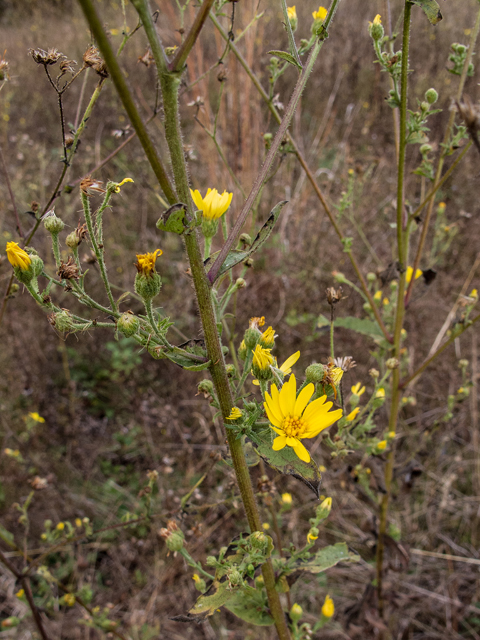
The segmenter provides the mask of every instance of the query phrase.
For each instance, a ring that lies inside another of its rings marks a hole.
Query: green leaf
[[[234,591],[228,588],[228,581],[220,582],[215,580],[206,594],[201,595],[197,600],[194,606],[190,609],[189,613],[196,615],[202,614],[206,617],[212,615],[219,608],[228,602],[234,594]]]
[[[159,230],[176,233],[180,235],[184,233],[185,229],[184,217],[185,219],[186,204],[178,203],[173,205],[163,213],[157,222],[156,225]]]
[[[272,50],[267,52],[269,53],[267,54],[273,55],[279,58],[284,60],[298,68],[302,69],[302,68],[291,54],[280,50]]]
[[[287,446],[279,451],[272,450],[272,438],[270,429],[265,431],[255,433],[255,437],[254,446],[258,455],[271,467],[281,473],[286,475],[290,475],[304,482],[314,493],[318,498],[320,494],[321,474],[317,465],[312,458],[309,463],[307,463],[299,459],[292,448]]]
[[[1,525],[0,526],[0,539],[4,541],[7,545],[14,548],[15,546],[14,541],[14,537],[12,533],[6,529]]]
[[[268,611],[268,601],[265,592],[248,586],[234,593],[233,597],[226,603],[226,608],[239,618],[251,624],[262,626],[269,626],[275,623]]]
[[[414,4],[420,7],[424,12],[431,24],[435,25],[443,19],[443,17],[438,4],[435,0],[409,0]]]
[[[236,265],[244,261],[262,246],[271,234],[280,214],[282,209],[288,201],[281,201],[272,210],[267,220],[259,231],[252,244],[248,250],[233,250],[229,252],[217,276],[218,277]],[[220,252],[218,251],[210,256],[204,263],[207,272],[215,261]]]
[[[348,316],[346,317],[339,317],[335,319],[334,326],[349,329],[368,336],[374,339],[382,338],[383,334],[375,321],[366,318],[362,319]],[[326,326],[330,326],[330,321],[325,316],[320,315],[317,321],[317,328],[322,328]]]
[[[359,562],[360,556],[352,552],[349,552],[346,543],[342,542],[321,549],[308,559],[299,558],[293,561],[285,561],[285,566],[281,570],[282,575],[288,575],[297,571],[303,571],[315,574],[320,573],[334,566],[340,562]]]

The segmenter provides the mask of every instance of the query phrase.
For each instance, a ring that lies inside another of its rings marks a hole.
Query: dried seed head
[[[8,73],[9,64],[5,58],[6,52],[6,50],[3,55],[3,57],[0,57],[0,82],[7,81],[10,77]]]
[[[151,66],[154,62],[154,58],[150,49],[147,49],[145,53],[141,56],[138,57],[138,62],[142,63],[143,64],[147,67]]]
[[[227,79],[228,74],[228,70],[226,69],[221,69],[217,75],[217,80],[220,82],[225,82]]]
[[[36,201],[32,201],[31,206],[31,210],[33,213],[37,213],[39,208],[39,203]]]
[[[343,294],[343,290],[341,286],[337,289],[333,288],[335,287],[330,287],[326,289],[326,294],[329,305],[333,305],[339,302],[342,298]]]
[[[346,356],[348,357],[339,357],[334,359],[334,364],[345,372],[350,371],[348,370],[352,369],[357,366],[356,363],[351,356]]]
[[[90,174],[81,180],[80,187],[81,191],[84,195],[89,196],[106,193],[103,187],[103,183],[100,181],[92,178]]]
[[[55,48],[52,48],[47,51],[40,49],[29,49],[29,52],[33,59],[37,64],[41,64],[45,66],[53,65],[57,63],[61,58],[66,58],[66,56],[60,52]]]
[[[91,45],[85,52],[83,56],[83,60],[84,66],[93,68],[95,72],[103,78],[108,77],[108,72],[105,63],[101,57],[99,52],[97,48]]]
[[[464,121],[469,131],[472,129],[476,132],[480,127],[480,111],[478,106],[474,105],[469,97],[465,95],[462,102],[456,102],[457,109],[460,115]]]
[[[75,72],[75,68],[77,64],[77,62],[73,60],[71,60],[65,59],[67,60],[63,60],[60,64],[60,68],[62,75],[67,73],[71,73],[74,74]]]
[[[79,273],[78,268],[73,258],[69,257],[68,261],[66,263],[62,260],[59,268],[56,274],[62,279],[68,280],[72,279],[79,280]]]
[[[67,135],[65,138],[65,145],[68,149],[69,148],[73,145],[74,141],[74,136],[70,135]]]

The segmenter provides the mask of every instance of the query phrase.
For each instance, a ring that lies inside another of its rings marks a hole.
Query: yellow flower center
[[[288,437],[298,437],[306,431],[308,425],[304,419],[300,416],[293,415],[293,416],[289,414],[283,418],[282,428]]]

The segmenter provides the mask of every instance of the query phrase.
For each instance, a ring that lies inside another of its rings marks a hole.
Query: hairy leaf
[[[352,552],[349,552],[346,543],[341,542],[321,549],[308,559],[297,559],[293,561],[285,561],[285,565],[281,570],[282,575],[288,575],[297,571],[302,571],[315,574],[320,573],[334,566],[340,562],[359,562],[360,556]]]
[[[156,225],[159,230],[163,231],[172,232],[180,235],[184,233],[185,229],[184,218],[185,218],[186,204],[178,203],[173,205],[162,214]]]
[[[375,321],[365,318],[364,319],[349,316],[345,317],[339,317],[335,319],[334,326],[349,329],[368,336],[374,339],[383,338],[383,334]],[[324,316],[320,315],[317,321],[317,328],[321,328],[330,325],[330,321]]]
[[[258,590],[252,587],[246,587],[234,593],[232,597],[225,606],[230,611],[235,615],[248,623],[260,626],[267,626],[272,625],[274,621],[268,610],[268,602],[266,594],[263,590]]]
[[[293,56],[289,53],[285,52],[281,50],[272,50],[268,52],[268,54],[273,55],[279,58],[284,60],[298,68],[302,69],[302,66],[298,64],[298,63]]]
[[[443,17],[438,4],[435,0],[409,0],[414,4],[420,7],[424,12],[431,24],[435,25],[443,19]]]

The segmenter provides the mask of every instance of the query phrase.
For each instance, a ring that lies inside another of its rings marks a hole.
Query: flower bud
[[[231,567],[227,572],[227,577],[231,588],[243,586],[243,578],[242,573],[235,567]]]
[[[438,99],[438,93],[434,88],[430,88],[430,89],[426,91],[425,96],[426,101],[430,104],[434,104]]]
[[[241,278],[238,278],[235,283],[235,287],[238,289],[243,288],[246,286],[246,282],[245,279]]]
[[[140,272],[136,274],[135,281],[135,292],[139,295],[146,301],[150,301],[159,294],[162,284],[161,278],[159,274],[153,271],[147,275]]]
[[[226,372],[228,377],[230,378],[234,377],[236,373],[236,369],[234,365],[232,364],[227,364],[226,367]]]
[[[215,556],[208,556],[206,559],[206,565],[211,568],[216,567],[218,562]]]
[[[55,327],[58,331],[63,333],[70,331],[74,328],[74,324],[73,320],[69,311],[63,310],[53,314],[53,323]]]
[[[214,389],[212,381],[207,379],[201,380],[197,387],[199,393],[203,393],[205,397],[209,396],[213,396],[213,391]]]
[[[332,498],[327,496],[317,508],[316,513],[316,518],[319,519],[325,519],[330,513],[332,506]]]
[[[298,24],[298,20],[296,12],[296,8],[295,5],[291,7],[287,7],[287,12],[288,18],[291,28],[293,32],[296,30]]]
[[[384,29],[381,22],[381,17],[378,13],[372,22],[369,23],[369,31],[370,35],[374,41],[380,41],[384,36]]]
[[[44,219],[44,226],[47,231],[52,234],[56,235],[62,231],[65,227],[65,223],[59,218],[55,214],[52,209],[51,216],[47,213]]]
[[[205,580],[204,580],[197,575],[199,574],[194,574],[192,577],[195,583],[195,587],[199,592],[204,593],[206,590],[206,585]]]
[[[117,322],[117,327],[120,332],[127,337],[133,336],[138,331],[139,325],[139,320],[135,315],[130,312],[124,312]]]
[[[252,548],[258,550],[263,551],[267,549],[269,544],[269,537],[264,533],[260,531],[257,531],[249,536],[249,542]]]
[[[424,143],[426,144],[421,145],[419,149],[420,153],[423,155],[425,155],[431,152],[432,151],[432,147],[430,144]]]
[[[329,618],[333,617],[335,610],[334,603],[332,599],[328,594],[325,598],[325,600],[321,610],[322,614],[327,618]]]
[[[65,241],[67,246],[72,249],[78,247],[81,241],[78,237],[76,231],[74,231],[67,235],[67,236]]]
[[[243,361],[246,359],[247,353],[247,348],[244,340],[242,340],[237,352],[238,357]]]
[[[245,332],[243,341],[246,347],[247,348],[253,351],[260,340],[262,333],[255,327],[249,327]]]
[[[325,373],[325,368],[322,364],[318,363],[314,363],[308,367],[305,371],[306,378],[307,382],[315,384],[320,383],[324,379]]]
[[[303,614],[303,610],[301,606],[296,603],[294,603],[291,608],[290,611],[290,618],[291,618],[293,622],[298,622],[301,618]]]
[[[33,272],[34,277],[37,277],[41,275],[43,270],[44,266],[43,260],[39,257],[35,250],[27,247],[27,252],[31,260],[30,268]]]
[[[376,379],[378,378],[380,374],[378,370],[374,368],[373,368],[369,370],[369,374],[372,378]]]
[[[393,370],[399,367],[399,362],[397,358],[392,358],[394,357],[390,358],[386,361],[386,365],[388,369]]]
[[[377,278],[376,274],[372,272],[368,272],[366,277],[368,282],[375,282]]]

